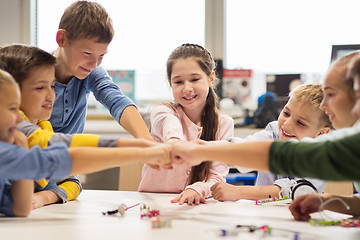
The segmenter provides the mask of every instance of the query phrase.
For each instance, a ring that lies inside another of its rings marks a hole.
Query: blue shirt
[[[122,93],[118,86],[113,81],[106,71],[102,66],[98,66],[83,80],[73,77],[68,84],[63,84],[55,81],[55,89],[56,97],[51,117],[49,121],[51,122],[55,132],[70,133],[83,133],[86,117],[87,100],[90,91],[94,93],[95,98],[109,110],[113,118],[117,121],[119,121],[123,111],[127,107],[131,105],[135,105],[133,101]]]
[[[48,148],[43,150],[36,146],[30,150],[25,149],[21,147],[3,142],[0,142],[0,214],[4,214],[12,217],[12,212],[11,208],[12,204],[11,189],[11,184],[8,180],[35,179],[40,179],[45,178],[51,180],[57,180],[68,176],[72,168],[72,162],[65,144],[55,144]]]

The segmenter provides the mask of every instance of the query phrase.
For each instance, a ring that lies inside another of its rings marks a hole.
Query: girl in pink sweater
[[[150,114],[151,126],[151,133],[156,142],[170,143],[178,140],[189,141],[200,139],[207,141],[216,140],[226,140],[233,135],[234,125],[232,118],[226,115],[218,113],[217,104],[218,98],[214,90],[216,79],[214,70],[215,63],[210,53],[204,48],[195,44],[185,44],[175,49],[170,55],[167,62],[167,77],[173,93],[175,103],[162,104],[152,109]],[[206,198],[211,197],[210,187],[217,182],[224,181],[228,171],[228,165],[216,162],[205,162],[197,166],[192,167],[189,165],[174,165],[174,168],[170,170],[158,170],[152,168],[145,163],[142,174],[142,180],[139,187],[139,191],[146,192],[157,192],[180,193],[177,197],[172,200],[173,203],[179,202],[179,204],[187,203],[190,205],[195,204],[206,203]]]

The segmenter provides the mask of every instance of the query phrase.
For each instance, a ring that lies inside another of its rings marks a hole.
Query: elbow
[[[31,211],[31,207],[26,208],[26,207],[22,208],[13,208],[12,211],[14,217],[28,217],[30,215]]]

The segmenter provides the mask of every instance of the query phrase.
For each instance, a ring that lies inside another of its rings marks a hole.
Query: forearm
[[[327,210],[348,214],[355,216],[360,216],[360,199],[356,197],[350,197],[338,196],[326,194],[324,194],[322,198],[323,198],[323,202],[328,201],[329,201],[324,207],[325,210]],[[346,207],[342,202],[341,200],[336,200],[334,199],[339,198],[343,200],[349,207],[349,209],[346,209]]]
[[[206,160],[215,161],[226,163],[230,165],[239,166],[261,170],[268,171],[268,159],[269,151],[272,141],[263,141],[261,142],[235,143],[233,144],[208,145],[204,145],[194,148],[192,154],[194,155],[194,159]]]
[[[137,138],[141,138],[149,140],[153,140],[153,139],[150,134],[148,129],[145,124],[142,118],[137,110],[134,106],[127,106],[129,107],[125,108],[123,112],[119,121],[119,124],[134,137]]]
[[[116,146],[119,147],[148,147],[152,146],[156,144],[155,142],[143,139],[118,139],[116,143]]]
[[[13,201],[12,202],[12,212],[14,216],[21,217],[25,217],[29,215],[32,207],[32,198],[34,190],[34,184],[33,180],[19,180],[17,181],[12,181],[11,193]]]
[[[49,190],[45,190],[43,191],[39,191],[41,192],[34,193],[34,198],[37,199],[38,203],[36,203],[41,205],[37,205],[35,208],[51,204],[59,202],[61,200],[53,191]]]
[[[272,197],[278,197],[279,195],[280,189],[278,186],[274,185],[272,186],[238,186],[236,190],[239,199],[244,199],[257,200]]]
[[[151,148],[146,148],[106,148],[80,148],[70,148],[69,153],[73,163],[72,167],[72,171],[70,175],[91,173],[94,172],[110,168],[128,164],[139,161],[145,160],[151,158],[153,153]]]

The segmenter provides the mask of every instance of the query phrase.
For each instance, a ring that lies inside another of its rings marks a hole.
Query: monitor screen
[[[332,51],[331,58],[331,62],[350,52],[358,50],[360,50],[360,44],[355,44],[353,45],[332,45]]]

